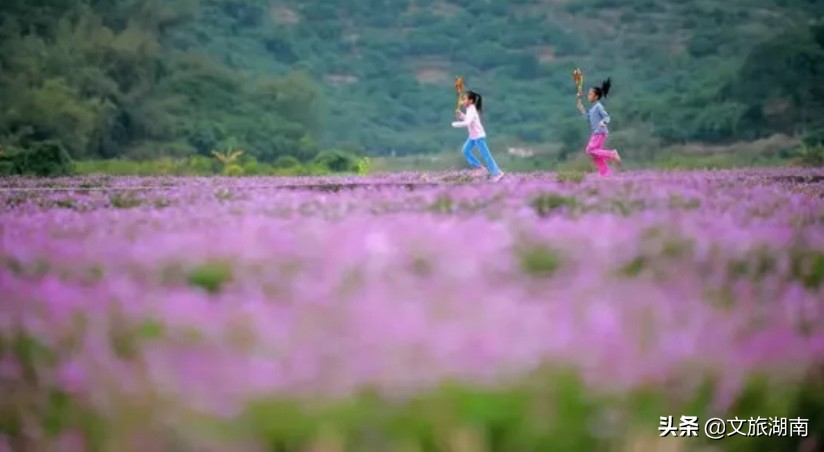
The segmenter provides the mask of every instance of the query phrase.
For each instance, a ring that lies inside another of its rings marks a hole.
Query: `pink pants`
[[[585,151],[591,157],[600,175],[607,176],[611,174],[611,171],[607,163],[608,161],[616,159],[616,150],[603,150],[603,145],[607,137],[606,133],[595,133],[591,135]]]

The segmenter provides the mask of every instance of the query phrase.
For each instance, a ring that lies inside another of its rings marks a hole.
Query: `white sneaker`
[[[496,175],[491,177],[491,182],[497,182],[503,178],[504,174],[503,172],[500,172]]]

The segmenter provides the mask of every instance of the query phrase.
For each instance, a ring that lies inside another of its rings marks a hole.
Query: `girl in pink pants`
[[[608,162],[613,161],[619,164],[621,163],[621,158],[617,150],[610,150],[602,149],[608,135],[608,130],[607,125],[610,121],[610,118],[600,101],[602,97],[606,98],[611,86],[611,81],[609,78],[604,81],[600,87],[593,87],[589,90],[587,98],[592,105],[588,112],[584,108],[579,93],[577,107],[583,117],[589,122],[591,130],[591,135],[586,150],[592,159],[600,175],[607,176],[611,174]]]

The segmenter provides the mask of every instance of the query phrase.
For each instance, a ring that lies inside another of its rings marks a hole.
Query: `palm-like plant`
[[[240,156],[244,154],[244,150],[233,150],[231,144],[227,146],[227,150],[223,152],[213,150],[212,153],[214,156],[220,163],[222,167],[221,173],[225,175],[238,175],[243,173],[243,170],[237,162]]]
[[[243,150],[233,150],[229,149],[221,153],[220,151],[212,151],[212,153],[223,166],[226,167],[236,162],[237,160],[244,152]]]

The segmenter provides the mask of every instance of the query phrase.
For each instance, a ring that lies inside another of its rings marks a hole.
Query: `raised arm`
[[[589,120],[588,115],[585,109],[581,100],[580,95],[577,100],[577,107],[582,117],[586,120]]]

